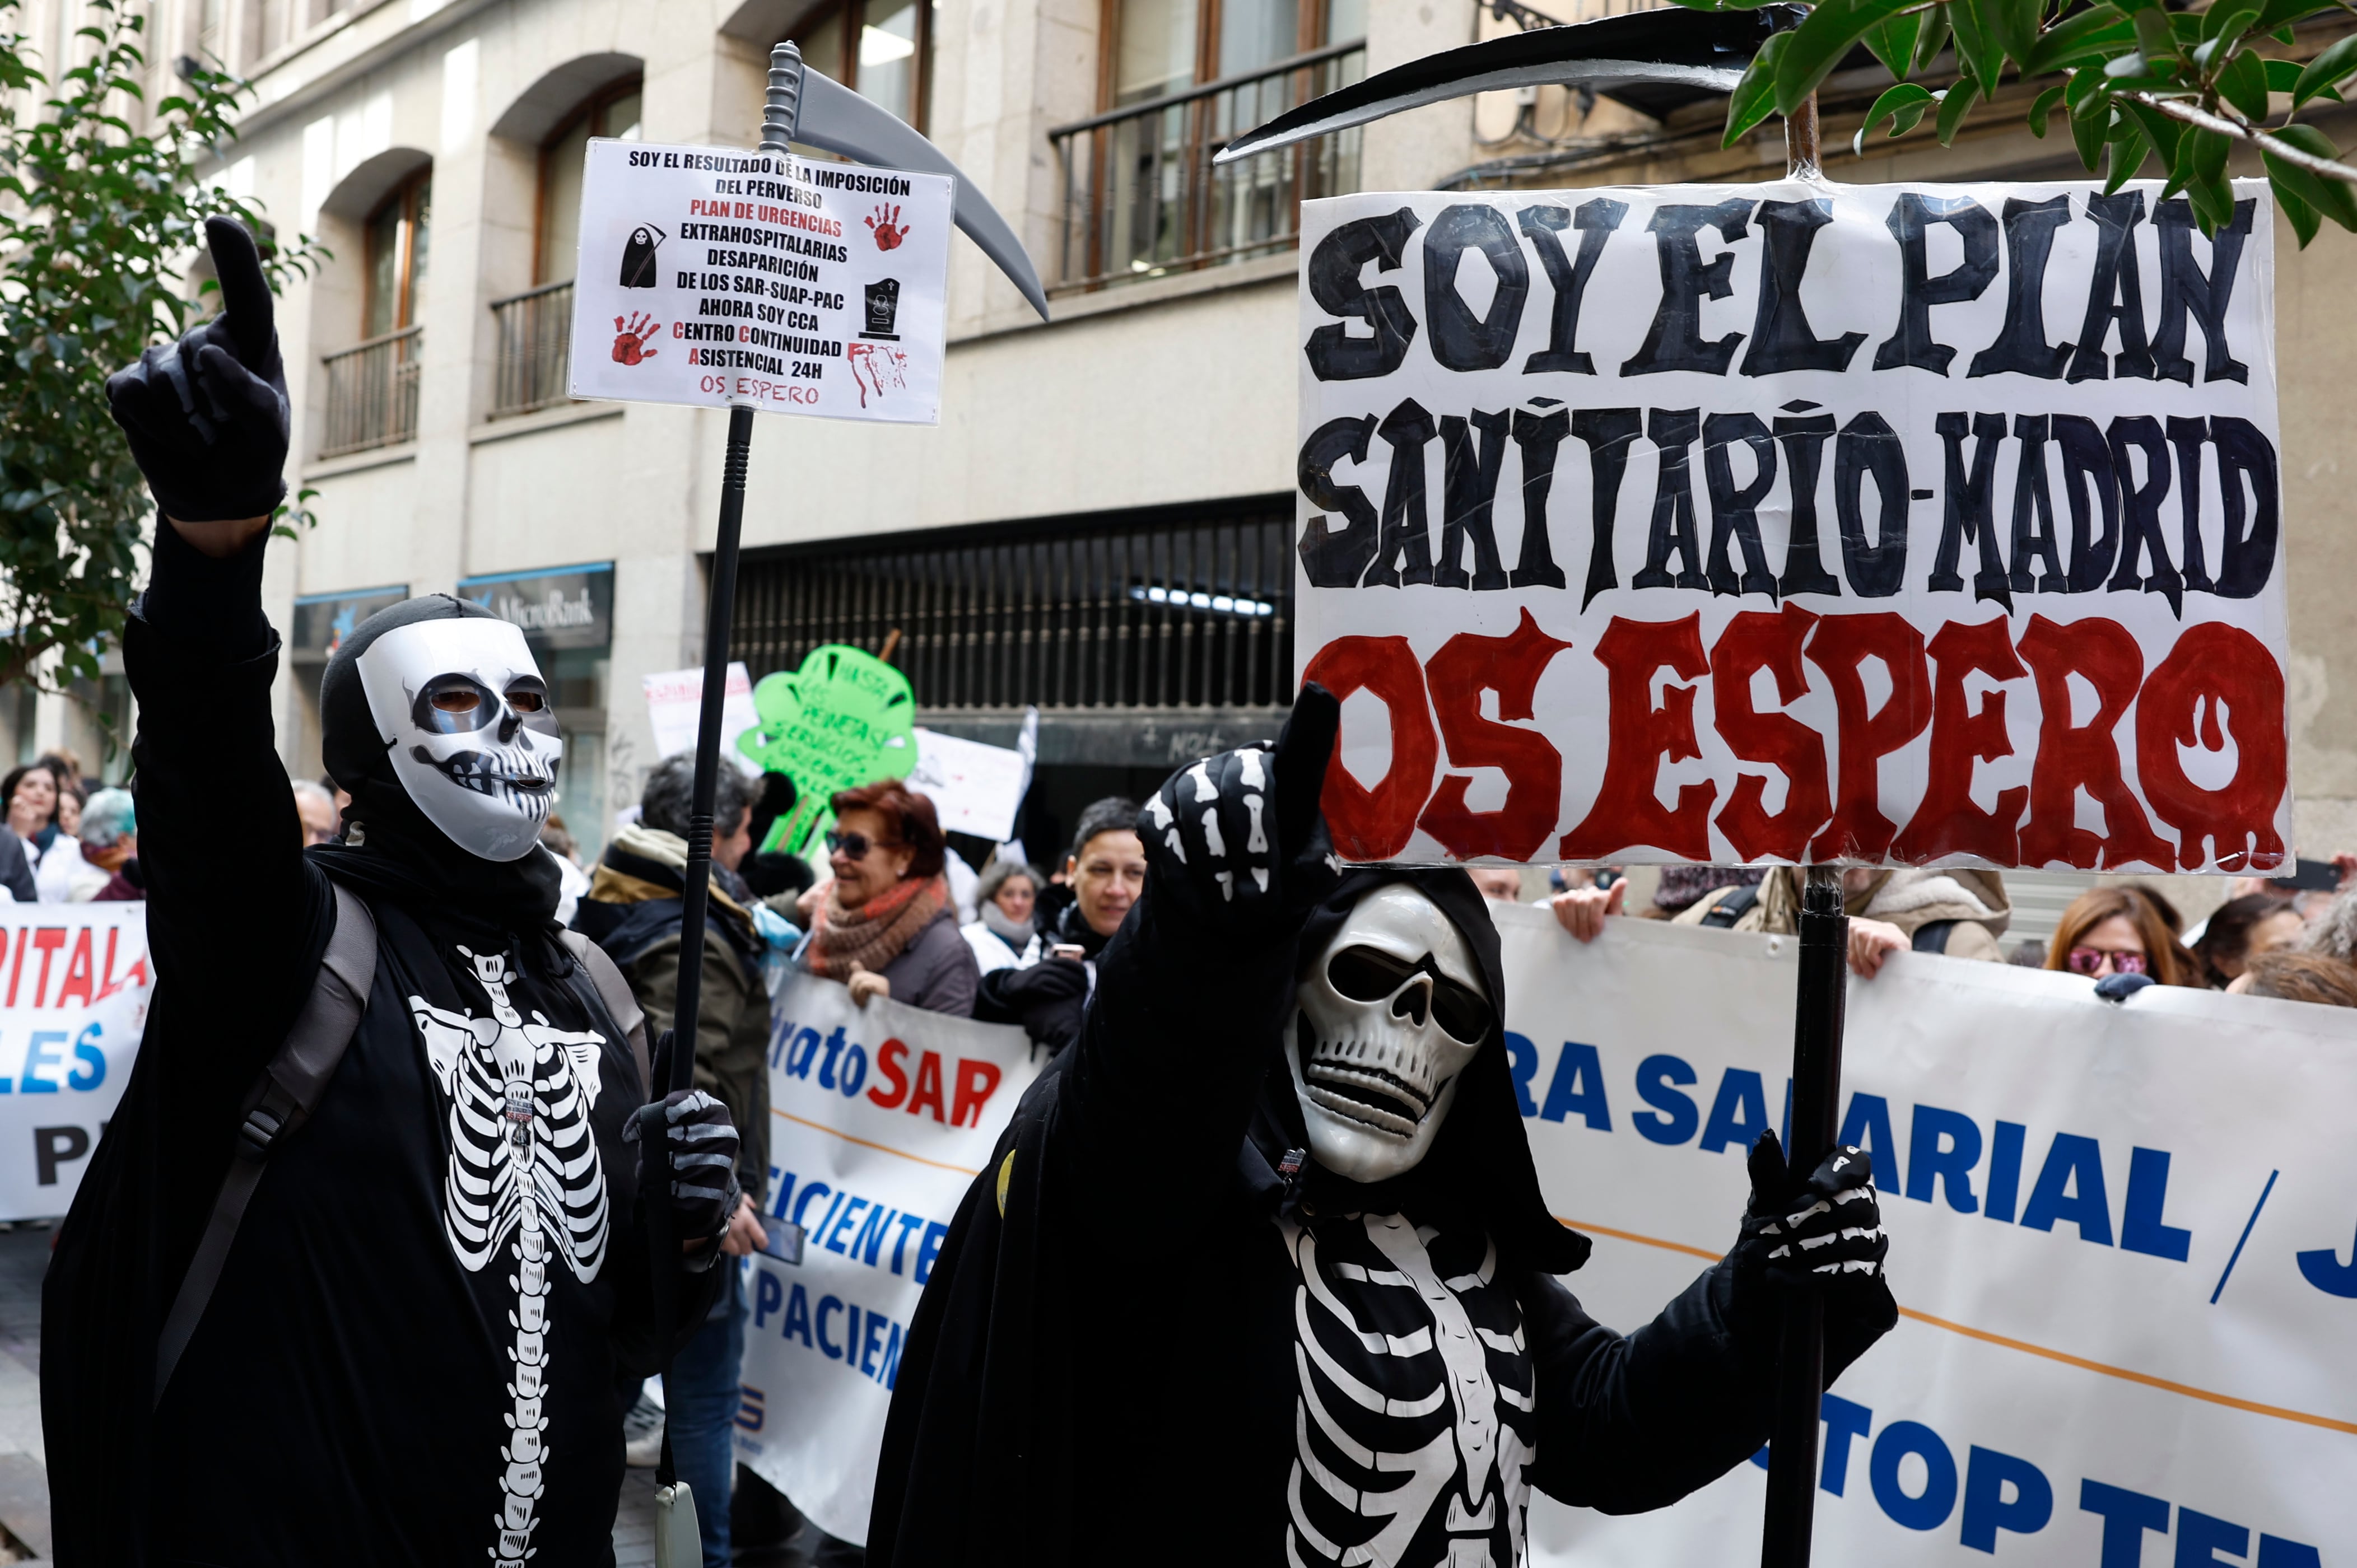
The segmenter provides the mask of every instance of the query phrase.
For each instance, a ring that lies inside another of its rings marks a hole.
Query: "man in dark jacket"
[[[447,596],[404,601],[361,624],[328,664],[320,698],[326,765],[352,797],[350,843],[305,850],[272,730],[278,641],[262,609],[263,558],[288,442],[287,401],[260,255],[242,225],[208,221],[224,313],[110,381],[109,396],[159,506],[152,576],[124,630],[156,991],[135,1068],[61,1229],[45,1283],[41,1389],[57,1561],[67,1567],[147,1563],[544,1564],[610,1563],[625,1394],[707,1310],[717,1240],[735,1202],[735,1134],[710,1097],[687,1092],[648,1105],[647,1068],[554,922],[556,865],[538,845],[561,750],[545,685],[517,628]],[[307,1120],[292,1125],[257,1081],[306,1005],[347,908],[373,918],[372,977],[357,1024]],[[183,1339],[175,1308],[233,1162],[264,1161],[205,1308]],[[667,1174],[641,1196],[640,1150],[672,1147]]]
[[[1753,1199],[1732,1251],[1633,1336],[1598,1326],[1555,1278],[1584,1262],[1589,1243],[1551,1218],[1539,1189],[1506,1060],[1499,942],[1483,901],[1461,871],[1337,871],[1317,801],[1340,716],[1331,695],[1308,686],[1280,742],[1208,758],[1175,776],[1137,821],[1152,865],[1145,895],[1104,952],[1081,1036],[1034,1084],[959,1211],[913,1322],[885,1432],[867,1543],[874,1568],[1073,1568],[1108,1557],[1143,1563],[1503,1565],[1523,1562],[1528,1490],[1614,1512],[1663,1507],[1742,1462],[1768,1435],[1783,1291],[1824,1293],[1829,1378],[1895,1323],[1870,1174],[1858,1150],[1839,1150],[1804,1181],[1791,1177],[1771,1133],[1752,1153]]]
[[[739,1130],[738,1178],[745,1194],[723,1249],[737,1257],[757,1249],[763,1239],[759,1213],[767,1193],[769,1098],[767,1062],[770,1013],[749,896],[735,874],[750,845],[751,783],[725,762],[716,777],[713,858],[699,995],[694,1077],[696,1087],[718,1098]],[[615,960],[654,1032],[671,1029],[676,1014],[688,831],[694,768],[693,752],[666,758],[651,772],[641,795],[640,821],[610,842],[573,922]],[[665,1380],[665,1412],[677,1474],[694,1488],[706,1568],[726,1568],[731,1555],[728,1509],[745,1315],[740,1284],[734,1270],[696,1337],[680,1351]]]

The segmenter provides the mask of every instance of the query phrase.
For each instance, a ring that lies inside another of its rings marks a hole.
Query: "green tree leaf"
[[[1776,111],[1775,86],[1778,60],[1794,35],[1791,31],[1773,33],[1760,47],[1730,95],[1722,147],[1730,147]]]
[[[2357,188],[2345,182],[2319,176],[2262,148],[2263,161],[2273,183],[2279,188],[2290,190],[2322,215],[2347,230],[2357,231]],[[2330,140],[2312,125],[2291,124],[2269,133],[2273,137],[2311,156],[2338,160],[2341,153]]]
[[[1904,79],[1910,74],[1917,38],[1924,24],[1923,13],[1892,15],[1863,34],[1863,40],[1868,49],[1895,79]]]
[[[1935,124],[1935,134],[1942,146],[1950,146],[1980,93],[1977,83],[1968,78],[1958,82],[1943,95],[1941,109]]]
[[[2109,94],[2101,91],[2090,92],[2072,108],[2071,125],[2074,145],[2084,167],[2092,174],[2098,169],[2100,157],[2110,134],[2113,107]]]
[[[1775,96],[1778,112],[1792,114],[1849,50],[1862,40],[1867,33],[1909,4],[1911,0],[1827,0],[1812,10],[1801,25],[1790,33],[1791,42],[1781,51],[1776,66]]]
[[[2249,121],[2259,122],[2268,118],[2268,90],[2266,72],[2260,58],[2245,48],[2236,50],[2218,77],[2217,83],[2220,94]]]
[[[2032,104],[2028,116],[2029,126],[2034,135],[2042,139],[2048,134],[2051,111],[2063,100],[2066,90],[2063,85],[2055,85],[2041,91]]]
[[[1927,15],[1925,24],[1919,36],[1912,62],[1912,70],[1918,72],[1927,70],[1949,41],[1951,37],[1948,5],[1943,4],[1934,5]]]
[[[2340,82],[2357,71],[2357,33],[2338,40],[2319,53],[2298,74],[2291,90],[2295,107],[2302,105],[2320,94],[2337,88]]]
[[[2319,231],[2321,220],[2312,206],[2288,189],[2280,182],[2270,179],[2277,205],[2295,229],[2299,247],[2304,250]]]
[[[1889,135],[1895,139],[1918,124],[1928,108],[1938,102],[1939,95],[1914,82],[1901,82],[1885,91],[1875,102],[1853,140],[1854,152],[1863,156],[1867,137],[1886,117],[1893,122]]]
[[[1983,96],[1993,91],[2002,68],[2003,54],[1984,25],[1986,0],[1950,0],[1947,8],[1960,62],[1966,75],[1975,81]]]
[[[2136,40],[2136,24],[2111,5],[2098,5],[2067,17],[2041,34],[2032,48],[2029,61],[2024,67],[2025,75],[2037,75],[2085,63],[2101,63]]]

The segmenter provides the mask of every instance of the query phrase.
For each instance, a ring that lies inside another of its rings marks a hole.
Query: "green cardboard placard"
[[[768,771],[782,772],[793,780],[799,796],[792,811],[778,819],[759,849],[802,854],[832,816],[828,802],[835,792],[883,779],[906,777],[917,763],[914,693],[905,675],[872,654],[854,647],[830,644],[813,649],[797,671],[773,671],[756,683],[753,695],[759,724],[737,736],[737,747]]]

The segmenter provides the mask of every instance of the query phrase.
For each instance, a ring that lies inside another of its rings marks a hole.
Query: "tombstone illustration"
[[[866,328],[859,335],[864,338],[897,342],[899,336],[895,329],[900,284],[897,279],[887,278],[865,285]]]

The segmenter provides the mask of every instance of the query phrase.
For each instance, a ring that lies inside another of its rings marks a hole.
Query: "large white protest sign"
[[[594,139],[587,150],[571,345],[570,389],[574,397],[757,408],[849,419],[936,424],[945,338],[944,286],[954,182],[945,177],[869,168],[763,152]]]
[[[798,973],[786,980],[773,1004],[770,1212],[803,1227],[802,1262],[797,1266],[758,1255],[748,1264],[744,1391],[737,1437],[739,1455],[832,1536],[864,1542],[882,1432],[909,1324],[959,1204],[1039,1068],[1023,1030],[931,1014],[885,1000],[856,1008],[841,983]]]
[[[2357,1091],[2357,1012],[2154,986],[2115,1007],[2077,977],[1900,952],[1875,980],[1849,982],[1843,1136],[1873,1153],[1901,1323],[1838,1381],[1825,1402],[1815,1549],[1824,1563],[1924,1565],[2000,1560],[2031,1568],[2131,1568],[2136,1563],[2316,1568],[2357,1539],[2357,1145],[2345,1128]],[[1795,941],[1616,919],[1592,946],[1571,941],[1543,909],[1495,908],[1503,939],[1513,1069],[1538,1168],[1554,1212],[1598,1240],[1593,1260],[1566,1282],[1602,1322],[1632,1330],[1731,1244],[1748,1190],[1744,1155],[1754,1135],[1783,1119]],[[1619,1520],[1534,1501],[1534,1562],[1567,1565],[1748,1564],[1758,1561],[1764,1472],[1749,1465],[1666,1511]]]
[[[130,1074],[144,1026],[151,987],[145,932],[145,905],[137,902],[60,905],[0,905],[0,1219],[63,1216]]]
[[[665,757],[694,749],[700,712],[704,672],[700,668],[644,675],[642,682],[657,756]],[[759,726],[749,672],[742,660],[729,663],[727,683],[723,694],[721,754],[748,775],[759,776],[761,763],[728,742]]]
[[[2163,870],[2272,868],[2288,851],[2285,604],[2273,334],[2271,203],[2263,182],[2239,183],[2233,225],[2205,240],[2184,202],[2148,184],[1845,187],[1790,181],[1745,186],[1361,195],[1304,204],[1301,317],[1297,652],[1303,673],[1347,698],[1340,754],[1325,801],[1340,849],[1352,860],[1957,862]]]

